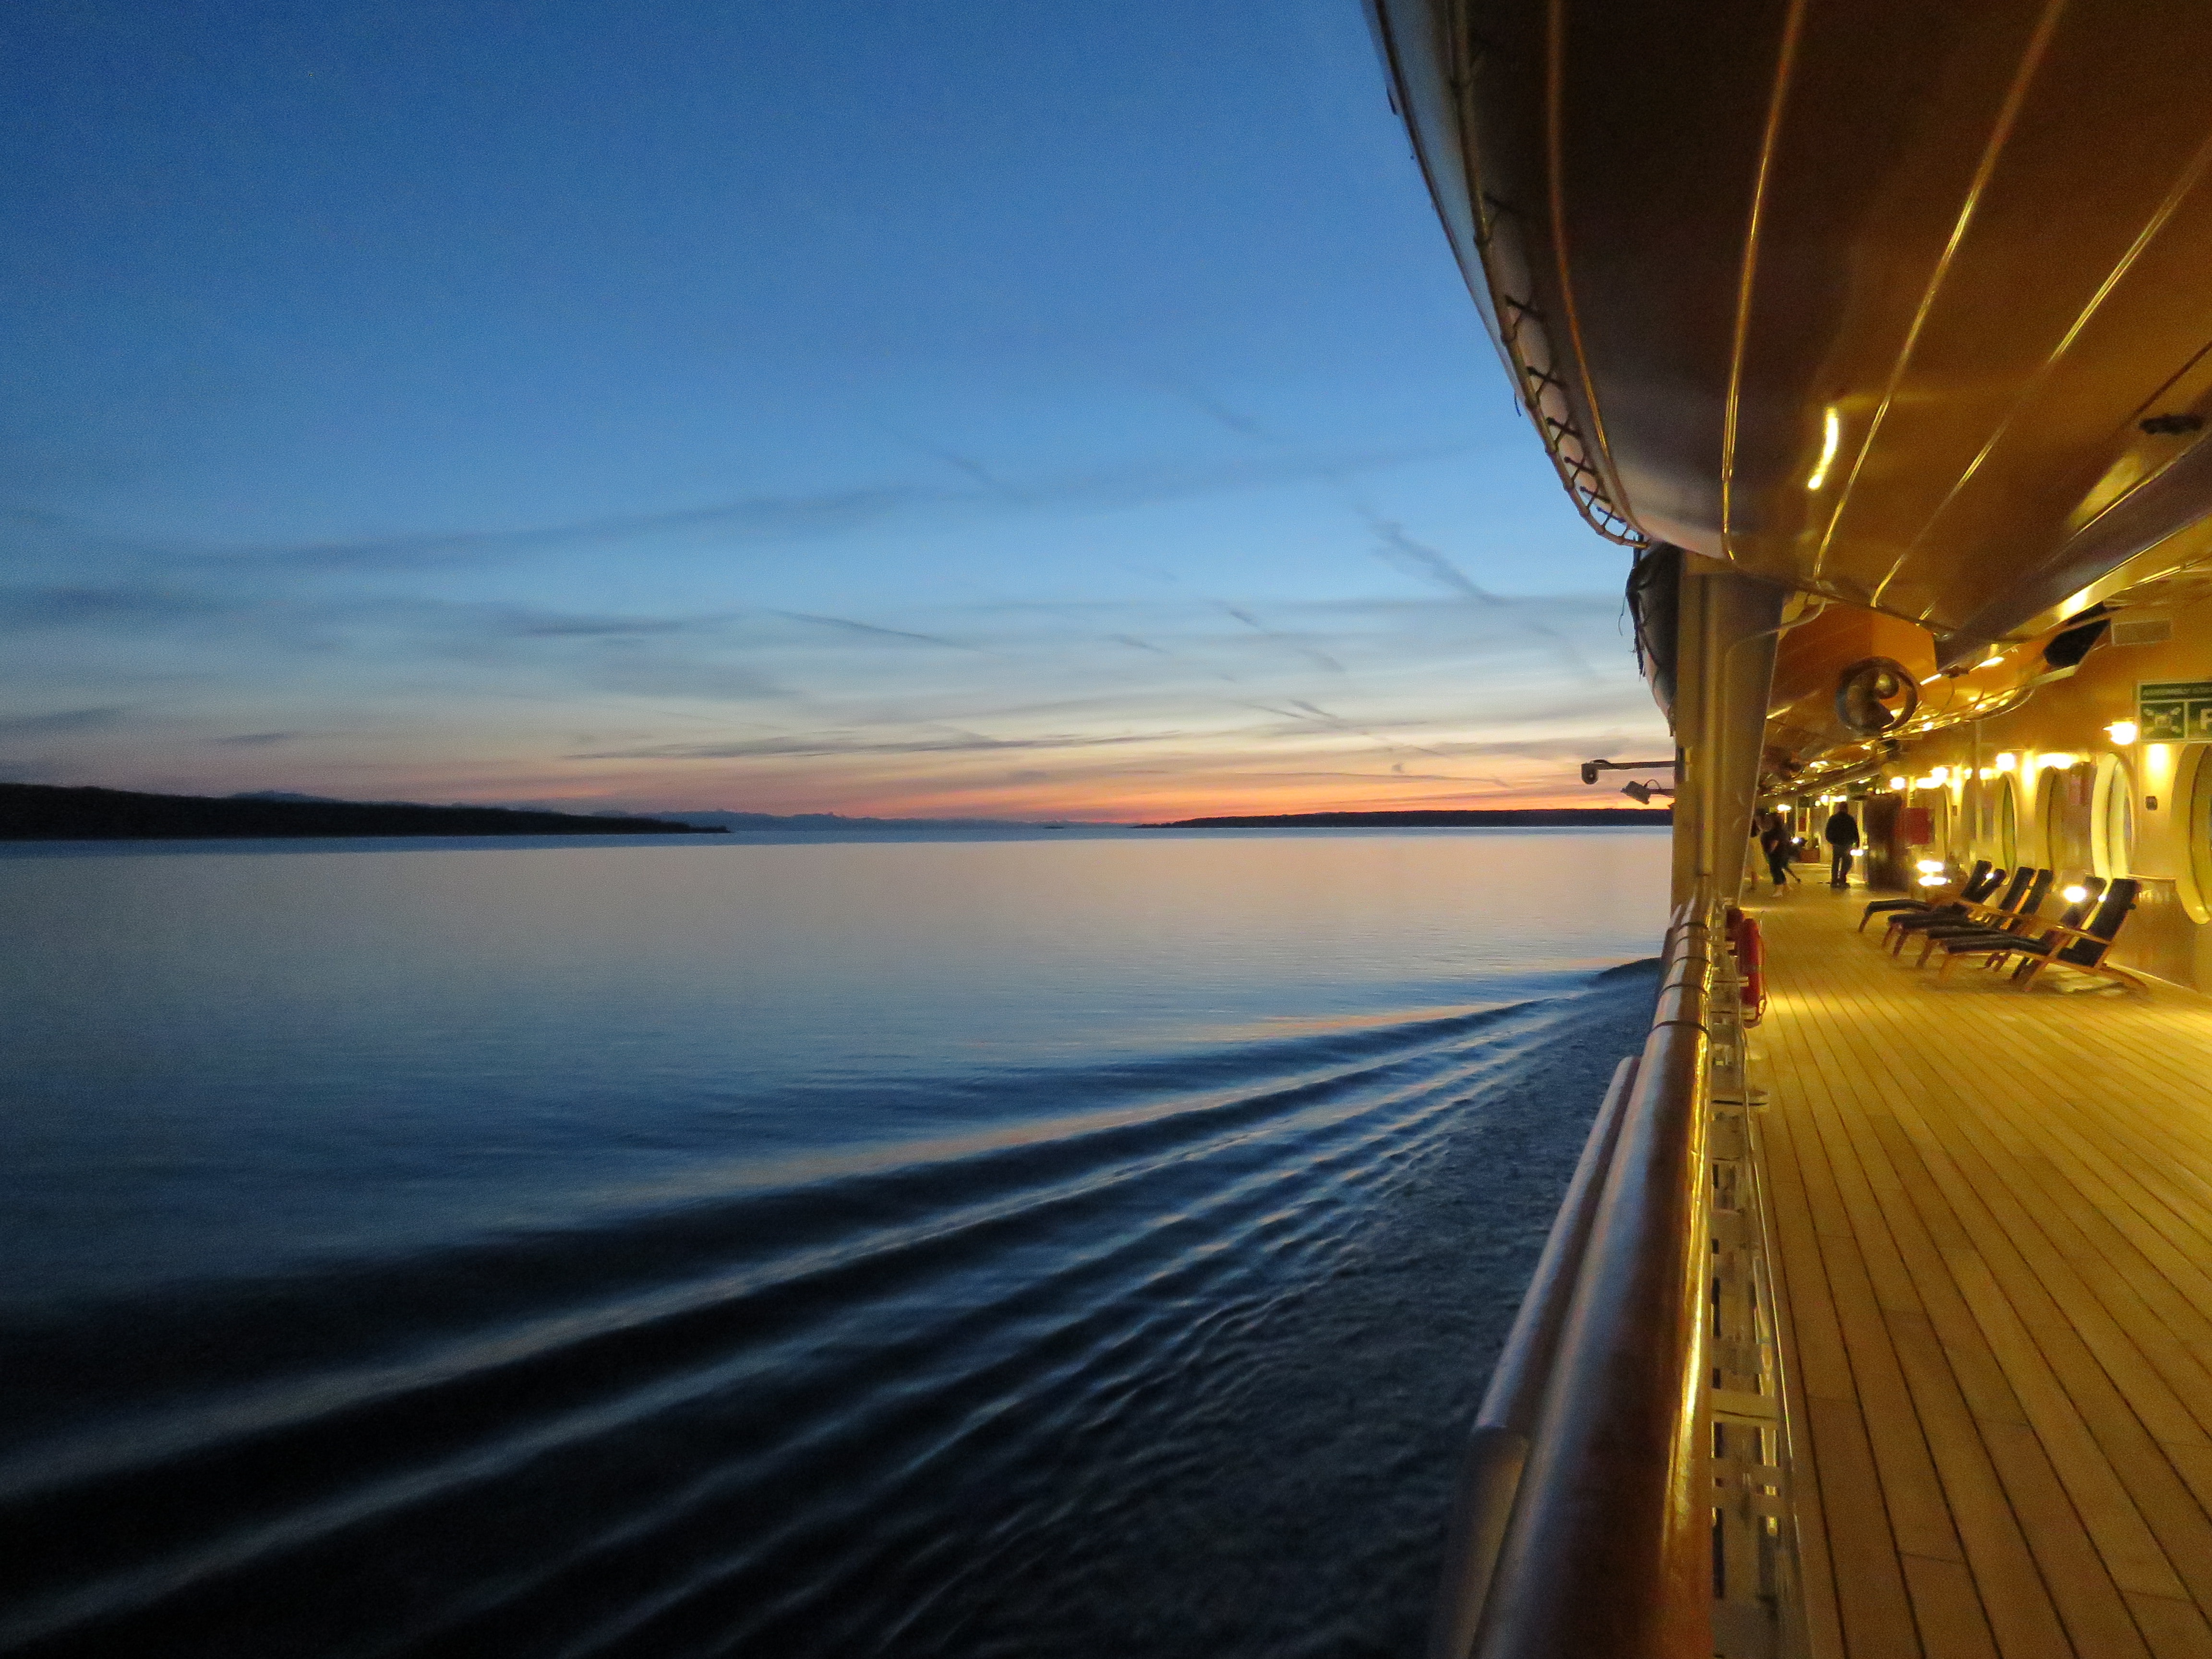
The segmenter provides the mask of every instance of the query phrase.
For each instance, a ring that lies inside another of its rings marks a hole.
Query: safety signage
[[[2142,739],[2154,741],[2212,741],[2212,681],[2137,683],[2138,725]]]

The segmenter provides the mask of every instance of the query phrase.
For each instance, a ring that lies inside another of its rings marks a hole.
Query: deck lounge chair
[[[1943,897],[1915,897],[1875,901],[1865,905],[1858,931],[1864,932],[1871,918],[1878,913],[1933,911],[1980,902],[2002,883],[2007,872],[1993,869],[1989,860],[1978,860],[1970,872],[1951,894]]]
[[[2008,926],[2014,915],[2033,913],[2046,894],[2052,878],[2051,872],[2023,866],[2014,871],[1999,895],[1979,902],[1962,905],[1958,911],[1900,912],[1891,915],[1883,945],[1894,954],[1900,954],[1906,940],[1932,928],[1948,927],[1977,929]]]
[[[1900,932],[1898,952],[1900,956],[1905,938],[1916,937],[1923,940],[1923,948],[1915,965],[1925,964],[1936,942],[1948,939],[1992,934],[2009,936],[2032,936],[2039,921],[2040,908],[2056,881],[2055,872],[2048,868],[2033,870],[2025,893],[2019,894],[2014,903],[2000,908],[1993,914],[1980,907],[1964,921],[1939,918],[1911,933]],[[2013,899],[2017,879],[2005,896]],[[1909,924],[1914,918],[1901,919]]]
[[[2055,923],[2024,908],[2014,923],[1970,928],[1938,929],[1924,946],[1919,961],[1923,963],[1939,948],[1948,956],[1977,954],[1982,945],[1991,950],[1984,965],[1995,969],[2011,952],[2038,942],[2051,927],[2076,927],[2085,920],[2106,887],[2103,879],[2090,878],[2084,882],[2082,897],[2071,901]]]
[[[2094,948],[2083,953],[2091,963],[2100,963],[2122,920],[2133,904],[2139,883],[2127,882],[2124,891],[2115,896],[2102,880],[2092,878],[2084,882],[2085,896],[2069,904],[2055,922],[2038,922],[2017,933],[1993,931],[1977,935],[1956,935],[1931,941],[1931,949],[1943,951],[1945,958],[1939,977],[1946,976],[1956,961],[1978,955],[1993,969],[2015,957],[2024,958],[2022,968],[2032,968],[2023,978],[2016,971],[2015,977],[2023,986],[2033,978],[2033,974],[2074,943],[2090,940]],[[2105,922],[2107,930],[2100,936],[2087,931],[2093,921]]]
[[[2053,931],[2055,949],[2031,948],[2018,952],[2025,958],[2013,973],[2014,984],[2025,990],[2045,968],[2055,964],[2106,977],[2132,988],[2143,988],[2136,976],[2108,964],[2105,959],[2139,895],[2141,883],[2130,878],[2112,881],[2087,922],[2076,927],[2062,926]]]

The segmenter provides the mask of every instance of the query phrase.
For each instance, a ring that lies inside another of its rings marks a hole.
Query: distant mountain
[[[1662,827],[1672,824],[1671,809],[1555,808],[1543,809],[1447,810],[1319,813],[1204,817],[1141,826],[1148,829],[1338,828],[1382,827],[1592,827],[1612,828]]]
[[[787,815],[714,810],[678,810],[664,812],[660,816],[682,823],[739,832],[746,830],[1026,830],[1065,827],[1061,821],[1017,821],[977,818],[917,818],[849,817],[835,813],[807,813]]]
[[[689,834],[717,832],[720,828],[641,817],[589,816],[491,807],[343,802],[275,792],[220,798],[22,784],[0,784],[0,841]]]

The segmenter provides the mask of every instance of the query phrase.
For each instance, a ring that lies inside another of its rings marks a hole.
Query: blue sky
[[[0,776],[140,787],[790,811],[1140,818],[1171,812],[1587,799],[1571,762],[1665,741],[1620,626],[1623,554],[1581,527],[1520,416],[1424,198],[1354,0],[1247,3],[503,4],[61,4],[18,9],[7,26],[0,476]]]

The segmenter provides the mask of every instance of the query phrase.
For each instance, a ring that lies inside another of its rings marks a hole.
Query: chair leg
[[[1915,963],[1916,967],[1924,967],[1938,942],[1933,936],[1923,936],[1923,941],[1920,953]],[[1901,958],[1901,944],[1899,955]]]
[[[2021,990],[2026,991],[2050,959],[2040,956],[2026,957],[2012,976],[2014,984]]]
[[[1939,981],[1947,978],[1954,964],[1960,959],[1960,953],[1950,952],[1947,951],[1938,975]]]

